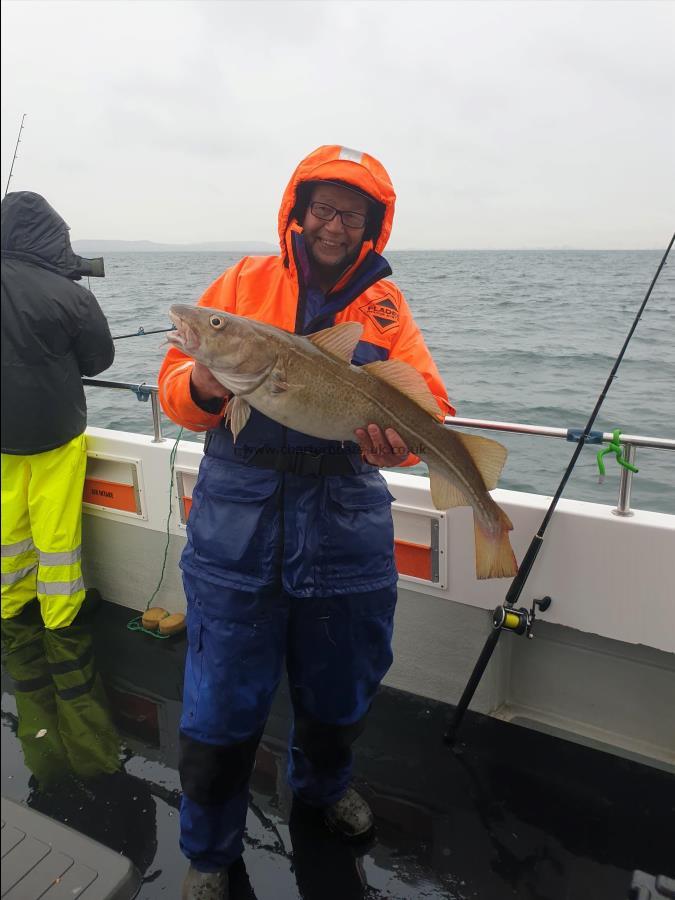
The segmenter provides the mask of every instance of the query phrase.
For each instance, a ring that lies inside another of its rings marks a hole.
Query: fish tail
[[[503,577],[514,577],[518,570],[518,564],[513,550],[510,543],[509,532],[513,527],[509,517],[500,509],[500,514],[495,527],[490,529],[482,525],[474,513],[475,553],[477,578],[481,579]]]

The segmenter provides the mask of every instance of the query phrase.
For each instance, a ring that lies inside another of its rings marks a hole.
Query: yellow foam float
[[[161,620],[169,616],[168,610],[158,607],[153,607],[148,609],[143,613],[141,621],[143,628],[152,631],[157,631]]]
[[[185,615],[180,613],[175,613],[166,616],[159,621],[158,629],[160,634],[167,635],[175,634],[185,629]]]

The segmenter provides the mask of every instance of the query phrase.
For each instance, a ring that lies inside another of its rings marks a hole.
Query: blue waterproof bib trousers
[[[323,808],[337,801],[348,788],[352,766],[351,749],[379,685],[392,660],[391,644],[396,593],[391,496],[379,471],[362,462],[358,452],[348,454],[353,475],[301,475],[251,467],[245,461],[261,447],[298,448],[323,456],[343,452],[341,446],[313,440],[277,425],[254,412],[235,449],[230,432],[222,427],[209,434],[188,524],[188,541],[181,563],[188,606],[188,649],[181,733],[181,849],[198,869],[211,870],[227,866],[242,853],[250,774],[257,746],[286,661],[295,721],[289,739],[288,781],[295,794],[309,804]]]

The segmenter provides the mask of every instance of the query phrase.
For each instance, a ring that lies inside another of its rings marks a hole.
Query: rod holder
[[[624,466],[621,466],[618,503],[616,508],[612,510],[612,514],[623,517],[629,517],[634,515],[630,508],[631,495],[633,472]],[[635,445],[624,442],[624,457],[630,465],[635,465],[636,455],[637,451]]]

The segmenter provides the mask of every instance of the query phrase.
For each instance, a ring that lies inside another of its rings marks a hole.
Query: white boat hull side
[[[675,765],[675,593],[669,572],[675,555],[675,516],[639,511],[629,518],[614,517],[609,506],[561,500],[520,603],[529,607],[533,598],[551,595],[553,603],[537,622],[535,641],[505,633],[476,696],[473,708],[612,748],[623,753]],[[471,514],[466,508],[440,514],[431,506],[427,479],[396,472],[385,472],[395,503],[396,536],[414,545],[427,543],[431,524],[439,541],[434,580],[402,576],[395,640],[396,659],[387,682],[399,688],[452,703],[457,701],[490,629],[491,610],[503,601],[509,580],[476,581]],[[88,445],[100,476],[114,480],[115,466],[126,474],[132,466],[139,512],[85,505],[83,538],[85,581],[109,600],[136,610],[144,609],[159,580],[165,548],[169,497],[171,441],[155,444],[149,436],[89,428]],[[181,520],[182,498],[190,494],[202,454],[202,444],[181,441],[176,455],[169,550],[164,580],[153,603],[176,613],[186,609],[178,564],[186,529]],[[513,545],[519,560],[540,524],[551,498],[497,489],[493,495],[514,522]]]

